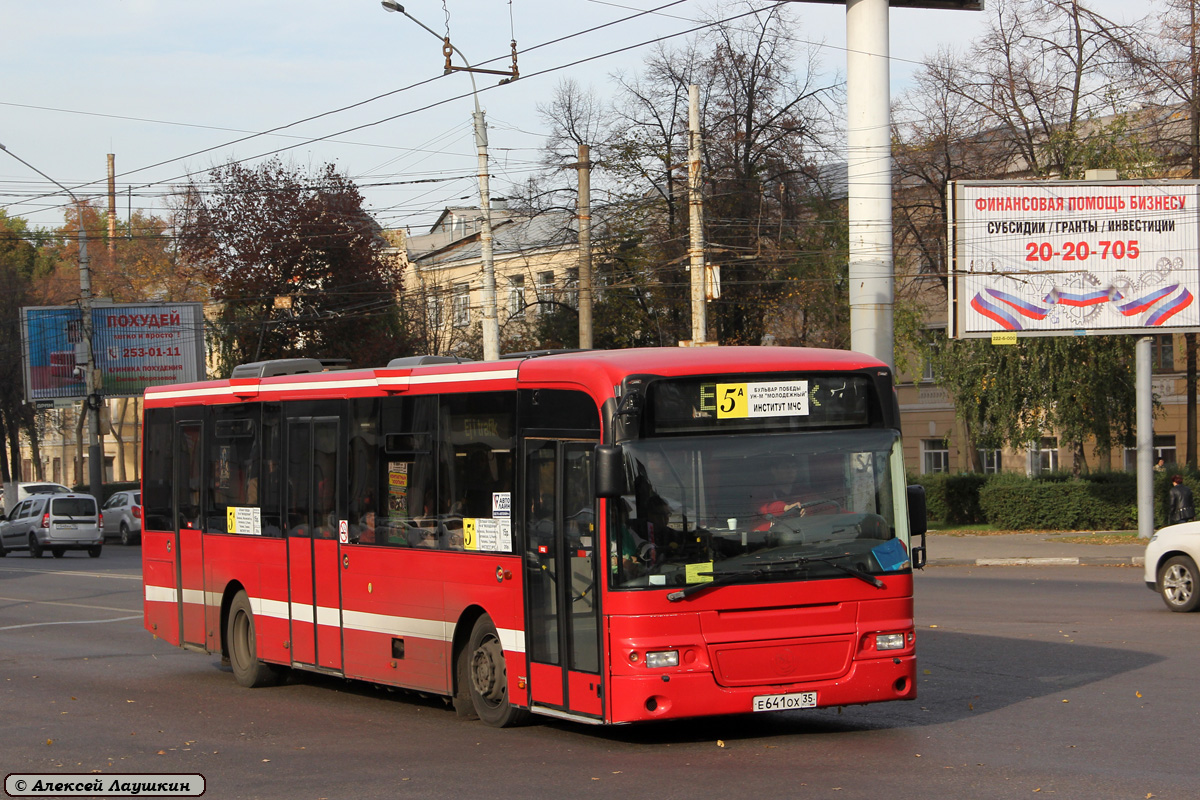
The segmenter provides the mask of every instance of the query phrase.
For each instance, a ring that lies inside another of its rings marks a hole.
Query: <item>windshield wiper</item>
[[[683,589],[672,592],[667,595],[667,600],[671,602],[677,602],[697,592],[722,586],[743,582],[739,579],[747,577],[760,577],[770,571],[757,566],[753,568],[716,571],[704,574],[713,576],[713,580],[694,584]]]
[[[847,555],[821,557],[798,557],[767,562],[741,569],[715,571],[707,574],[714,576],[714,580],[689,586],[684,589],[669,593],[667,597],[668,601],[677,602],[691,595],[704,590],[741,582],[739,578],[750,577],[761,577],[765,575],[800,571],[805,566],[817,563],[824,564],[879,588],[885,588],[885,584],[875,576],[851,566],[836,562]]]

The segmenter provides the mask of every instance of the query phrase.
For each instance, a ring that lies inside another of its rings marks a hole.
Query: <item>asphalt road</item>
[[[1194,798],[1200,795],[1200,769],[1196,765],[1200,615],[1171,614],[1143,584],[1136,568],[1087,567],[929,568],[917,579],[920,697],[916,702],[722,718],[635,727],[593,728],[549,721],[518,729],[498,730],[458,718],[439,700],[311,675],[268,689],[242,690],[216,658],[168,647],[141,628],[138,549],[109,546],[99,560],[74,555],[37,561],[15,553],[0,562],[0,772],[202,773],[211,798],[653,797],[1022,798],[1052,794],[1064,798]]]

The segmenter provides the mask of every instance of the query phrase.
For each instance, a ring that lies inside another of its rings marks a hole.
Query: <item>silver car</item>
[[[102,506],[104,538],[119,536],[122,545],[130,545],[140,541],[142,528],[141,492],[137,490],[115,492]]]
[[[31,557],[40,558],[47,549],[57,558],[62,557],[68,549],[86,550],[91,558],[100,557],[103,541],[100,517],[95,499],[89,494],[41,494],[28,497],[16,506],[0,523],[0,556],[12,550],[29,550]]]

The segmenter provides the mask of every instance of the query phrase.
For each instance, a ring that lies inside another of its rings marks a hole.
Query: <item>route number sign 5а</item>
[[[809,415],[809,396],[808,381],[781,381],[775,382],[741,383],[718,383],[716,387],[717,419],[757,418],[762,417],[803,416]]]

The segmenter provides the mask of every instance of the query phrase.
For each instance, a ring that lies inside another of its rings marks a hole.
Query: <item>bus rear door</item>
[[[339,421],[337,417],[292,417],[287,420],[287,483],[285,500],[288,554],[290,635],[293,664],[333,671],[343,670],[338,529],[340,501],[338,489],[340,472]]]
[[[603,717],[598,591],[599,560],[596,553],[595,508],[592,468],[593,441],[526,438],[524,443],[527,509],[527,641],[530,663],[530,704],[542,714],[596,721]]]
[[[204,432],[199,409],[182,409],[177,413],[174,442],[175,450],[174,465],[175,519],[179,599],[180,644],[195,649],[204,649],[206,645],[206,614],[203,547],[204,472],[203,467],[203,450]]]

